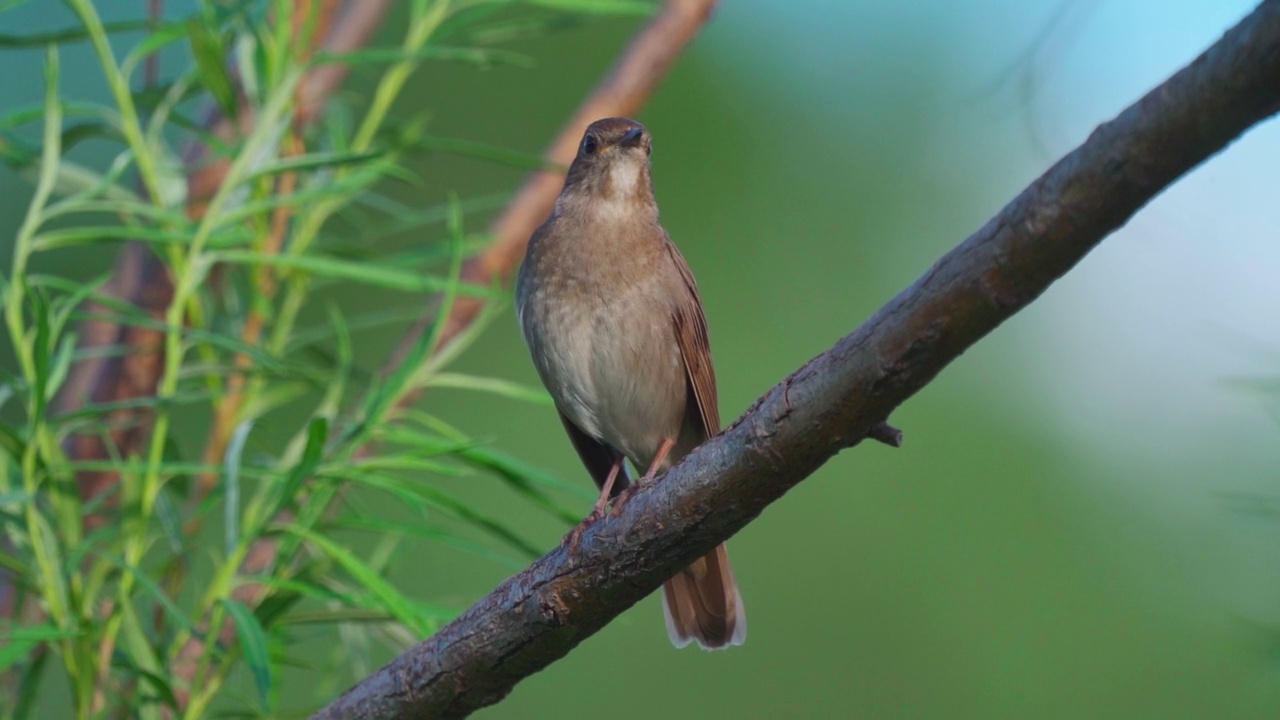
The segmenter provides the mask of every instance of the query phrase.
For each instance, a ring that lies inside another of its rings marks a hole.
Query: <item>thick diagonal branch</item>
[[[1037,297],[1162,190],[1280,107],[1280,0],[1268,0],[1186,68],[1093,133],[1084,144],[1059,161],[984,226],[943,258],[854,332],[769,391],[729,430],[704,445],[655,483],[641,488],[617,515],[594,524],[584,533],[577,553],[557,549],[507,581],[447,627],[370,676],[314,717],[321,719],[457,718],[502,699],[517,682],[554,662],[683,567],[735,533],[839,451],[860,441],[874,425],[932,380],[947,364]]]

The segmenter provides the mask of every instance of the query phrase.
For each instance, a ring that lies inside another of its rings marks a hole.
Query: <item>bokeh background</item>
[[[907,434],[902,450],[866,445],[839,456],[732,540],[732,554],[751,620],[749,643],[728,653],[676,652],[667,641],[657,597],[644,601],[566,658],[525,682],[481,718],[892,717],[1280,717],[1280,211],[1280,125],[1266,123],[1166,192],[1038,301],[960,359],[892,418]],[[733,419],[770,385],[848,332],[1100,124],[1199,53],[1253,7],[1251,1],[1019,0],[884,2],[727,0],[641,116],[655,136],[654,175],[664,221],[699,279],[712,334],[724,417]],[[538,152],[639,26],[633,17],[577,23],[513,48],[537,58],[534,69],[425,65],[406,96],[403,112],[432,111],[432,132]],[[422,401],[433,412],[583,489],[560,499],[586,512],[591,487],[550,408],[441,389]],[[396,560],[393,580],[415,598],[463,609],[511,572],[508,567],[431,546]],[[433,155],[414,161],[426,184],[393,191],[412,205],[510,191],[522,173],[472,160]],[[458,370],[537,383],[509,310],[459,362]],[[566,530],[488,480],[439,481],[551,548]],[[1,54],[0,108],[39,100],[39,51]],[[31,189],[23,179],[0,168],[0,257],[5,258]],[[35,3],[2,15],[6,34],[70,25]],[[423,297],[366,292],[339,300],[350,310],[421,306]],[[343,689],[289,672],[287,691],[301,708]],[[66,95],[105,98],[96,67],[84,54],[85,73],[65,72]],[[110,266],[110,251],[79,252],[57,271],[90,278]],[[373,370],[400,334],[392,328],[361,337],[362,363]],[[342,647],[316,640],[312,662],[351,663]],[[347,85],[348,99],[368,96],[372,74]],[[131,3],[103,3],[107,16],[137,16]],[[395,237],[395,248],[438,238]],[[90,144],[79,159],[103,161]]]

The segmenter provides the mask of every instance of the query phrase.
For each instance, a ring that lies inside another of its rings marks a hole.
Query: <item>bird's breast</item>
[[[540,375],[561,411],[583,431],[622,451],[638,465],[646,465],[665,436],[673,438],[679,433],[687,397],[684,366],[675,338],[671,312],[672,297],[662,278],[644,274],[622,283],[566,274],[551,282],[542,282],[526,298],[520,315]]]

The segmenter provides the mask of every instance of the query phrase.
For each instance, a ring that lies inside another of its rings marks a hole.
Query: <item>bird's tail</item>
[[[732,572],[725,545],[721,544],[705,557],[698,560],[665,583],[663,589],[663,604],[667,629],[672,642],[678,649],[695,640],[703,649],[719,649],[742,644],[746,635],[746,617],[743,603]]]

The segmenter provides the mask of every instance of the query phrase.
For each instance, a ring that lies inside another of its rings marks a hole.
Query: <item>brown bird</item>
[[[581,528],[599,518],[610,500],[629,485],[623,458],[646,471],[641,483],[664,471],[720,430],[715,379],[704,313],[693,276],[683,258],[660,223],[650,175],[651,136],[641,124],[623,117],[598,120],[587,128],[551,216],[531,237],[517,281],[517,310],[523,334],[540,377],[553,398],[574,447],[601,490],[600,498]],[[668,634],[678,648],[693,641],[710,650],[743,643],[747,619],[724,544],[665,583],[663,597]]]

